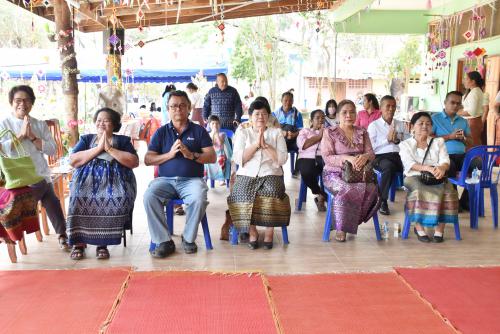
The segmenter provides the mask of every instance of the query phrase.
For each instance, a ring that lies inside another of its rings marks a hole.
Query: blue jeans
[[[208,203],[207,197],[208,187],[202,178],[188,177],[158,177],[151,182],[143,197],[144,206],[146,211],[149,229],[152,242],[157,244],[171,240],[170,234],[168,231],[165,214],[165,207],[168,203],[170,199],[182,199],[187,206],[186,211],[186,224],[183,233],[184,240],[188,242],[194,242],[197,235],[198,226],[205,213]]]

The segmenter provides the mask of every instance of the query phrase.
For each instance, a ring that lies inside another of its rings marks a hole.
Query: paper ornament
[[[141,40],[140,40],[137,45],[142,48],[143,46],[144,48],[145,43]]]
[[[46,86],[44,84],[40,84],[38,87],[38,89],[39,93],[43,94],[46,90]]]
[[[225,28],[225,26],[223,22],[222,22],[217,26],[220,31],[223,31]]]
[[[446,41],[445,39],[442,43],[442,47],[445,49],[450,47],[450,41],[446,39]]]
[[[109,41],[112,45],[116,46],[120,41],[119,37],[115,34],[113,34],[109,37]]]
[[[472,40],[474,37],[474,32],[470,30],[469,30],[467,31],[463,34],[463,37],[468,41]]]
[[[442,59],[446,57],[446,52],[442,50],[438,53],[438,57]]]
[[[118,80],[117,76],[112,76],[111,80],[112,80],[113,83],[116,83]]]
[[[479,34],[481,38],[485,38],[487,34],[487,32],[485,28],[482,28],[479,33]]]

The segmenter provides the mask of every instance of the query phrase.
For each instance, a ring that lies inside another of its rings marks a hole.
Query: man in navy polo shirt
[[[190,121],[188,117],[191,104],[187,94],[183,91],[175,91],[170,93],[168,100],[168,110],[171,121],[158,129],[151,139],[144,161],[146,165],[159,165],[159,176],[151,182],[144,195],[143,201],[146,211],[152,242],[156,245],[154,250],[150,251],[152,256],[162,258],[167,256],[175,251],[175,245],[168,231],[164,211],[164,207],[170,199],[181,198],[187,206],[186,224],[182,236],[182,244],[186,253],[193,253],[197,251],[196,239],[198,226],[204,214],[208,204],[207,197],[208,188],[203,179],[204,163],[213,163],[217,160],[212,141],[204,128]]]

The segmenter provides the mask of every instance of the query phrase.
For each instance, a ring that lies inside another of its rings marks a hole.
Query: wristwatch
[[[199,159],[200,155],[199,153],[195,152],[193,154],[193,159],[191,160],[196,161]]]

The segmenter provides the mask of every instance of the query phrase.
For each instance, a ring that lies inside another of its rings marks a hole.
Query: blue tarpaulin
[[[227,67],[223,64],[218,67],[203,69],[170,69],[166,70],[148,69],[139,69],[127,74],[124,70],[122,76],[124,81],[130,83],[159,83],[170,82],[174,83],[179,82],[191,82],[191,78],[195,76],[201,71],[208,81],[215,81],[217,73],[227,73]],[[45,70],[40,68],[15,66],[17,67],[12,67],[0,68],[1,79],[19,79],[30,80],[36,74],[39,80],[57,81],[61,81],[61,70],[49,69]],[[107,82],[106,70],[101,70],[81,69],[78,81],[80,82],[103,83]]]

